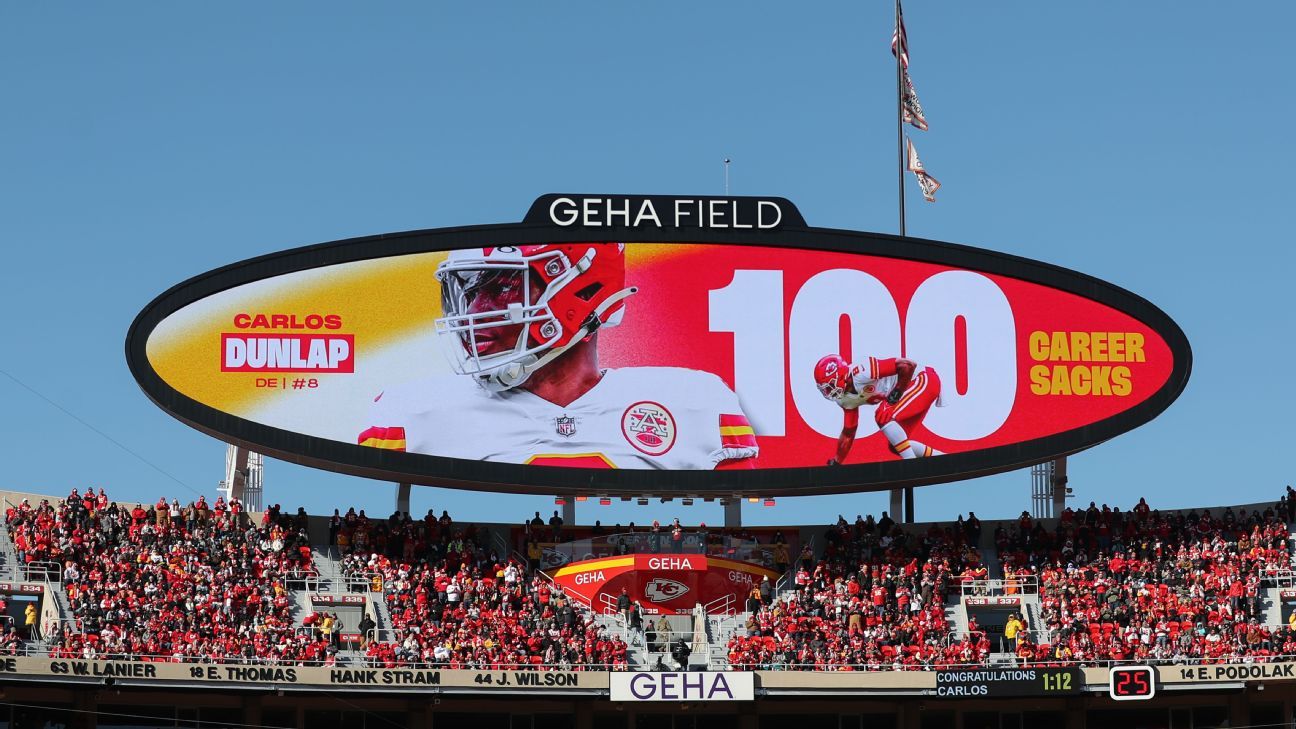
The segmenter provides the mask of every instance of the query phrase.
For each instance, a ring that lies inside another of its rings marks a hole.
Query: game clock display
[[[1154,697],[1156,689],[1156,676],[1155,669],[1149,666],[1126,666],[1111,668],[1109,674],[1109,694],[1112,699],[1117,701],[1138,700],[1147,700]]]

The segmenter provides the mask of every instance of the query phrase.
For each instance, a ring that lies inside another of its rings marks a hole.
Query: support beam
[[[914,487],[905,487],[904,492],[905,508],[903,521],[906,523],[912,523],[916,522],[914,498]]]
[[[903,510],[904,506],[903,501],[904,491],[901,489],[892,489],[890,492],[890,501],[888,514],[893,521],[899,522],[903,522]]]
[[[1068,479],[1067,472],[1067,458],[1064,456],[1055,460],[1052,481],[1052,516],[1059,519],[1065,510]]]
[[[574,496],[565,496],[564,499],[561,516],[565,528],[570,528],[576,524],[576,502]]]
[[[407,483],[399,483],[397,489],[395,503],[395,511],[401,514],[407,514],[410,510],[410,505],[411,485]]]
[[[743,499],[739,497],[735,497],[728,500],[724,505],[724,528],[737,528],[742,526],[742,505]]]

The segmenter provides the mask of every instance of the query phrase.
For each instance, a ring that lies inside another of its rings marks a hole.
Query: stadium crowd
[[[1296,655],[1296,623],[1277,627],[1265,618],[1264,590],[1281,574],[1291,574],[1290,525],[1296,515],[1296,490],[1265,510],[1158,512],[1142,500],[1129,511],[1095,505],[1066,512],[1050,527],[1026,515],[994,529],[991,545],[1011,592],[1038,592],[1038,612],[1013,618],[998,649],[974,625],[955,635],[946,614],[947,594],[987,578],[977,517],[907,529],[887,518],[840,519],[825,532],[818,557],[808,544],[791,563],[791,589],[779,596],[768,581],[751,590],[745,628],[727,644],[730,664],[737,669],[851,670],[985,664],[993,650],[1012,650],[1021,663],[1095,662],[1109,660],[1252,660]],[[304,510],[288,516],[274,506],[253,524],[237,503],[161,500],[151,505],[114,504],[103,491],[74,491],[63,501],[9,504],[4,517],[19,562],[57,564],[74,620],[41,630],[34,610],[0,628],[0,655],[19,652],[25,641],[43,640],[54,657],[333,664],[339,651],[337,614],[312,614],[295,626],[292,587],[315,572]],[[384,667],[626,669],[628,646],[543,577],[529,558],[498,554],[482,529],[455,524],[448,513],[373,519],[352,509],[329,520],[329,541],[357,588],[383,597],[391,628],[376,632],[370,614],[359,625],[365,662]]]
[[[61,566],[63,586],[75,621],[56,625],[47,637],[50,656],[82,658],[131,658],[168,661],[218,661],[331,663],[335,649],[308,630],[300,631],[293,626],[287,579],[314,571],[303,511],[295,518],[280,515],[277,509],[267,510],[258,526],[241,517],[240,505],[219,499],[209,505],[203,496],[183,508],[176,499],[130,508],[110,501],[104,491],[79,493],[75,490],[56,505],[44,501],[33,506],[27,499],[6,509],[6,523],[20,563],[53,562]]]
[[[360,584],[380,585],[393,625],[393,632],[366,643],[365,659],[374,666],[434,665],[443,667],[497,669],[541,666],[569,670],[597,667],[614,670],[627,669],[627,645],[614,636],[522,560],[502,557],[484,544],[484,534],[471,525],[460,529],[444,511],[438,518],[431,511],[423,521],[395,514],[386,520],[372,520],[350,509],[345,516],[335,515],[329,531],[341,553],[345,574],[364,577]]]
[[[919,666],[982,657],[975,644],[950,643],[945,611],[946,593],[954,577],[980,570],[980,554],[968,541],[967,529],[933,524],[921,537],[906,532],[884,512],[881,519],[858,517],[853,525],[841,517],[825,534],[823,553],[817,560],[809,550],[802,550],[794,579],[795,590],[778,598],[763,588],[748,601],[751,614],[744,634],[733,638],[728,645],[730,666],[746,670],[758,668],[798,668],[808,670],[849,670],[867,665]]]
[[[1296,655],[1296,632],[1287,626],[1266,626],[1263,602],[1264,580],[1291,569],[1290,528],[1296,497],[1290,490],[1266,510],[1235,513],[1232,509],[1163,513],[1153,509],[1142,499],[1128,512],[1091,503],[1085,511],[1066,510],[1051,531],[1024,514],[1013,528],[998,528],[993,538],[1006,577],[1032,575],[1039,581],[1040,627],[1023,635],[1015,650],[1022,661],[1051,661],[1261,658],[1276,655]]]
[[[1267,580],[1291,571],[1290,525],[1296,517],[1296,492],[1289,488],[1277,503],[1263,511],[1160,513],[1141,500],[1130,512],[1094,504],[1081,511],[1067,509],[1051,530],[1024,513],[1015,525],[997,527],[992,537],[1009,593],[1020,593],[1037,584],[1041,626],[1031,626],[1017,613],[1007,625],[1008,646],[1020,664],[1150,660],[1253,660],[1296,655],[1296,617],[1287,626],[1266,625],[1262,595]],[[759,601],[744,634],[729,641],[729,661],[734,667],[815,670],[854,670],[985,664],[993,649],[987,634],[972,623],[962,636],[948,633],[942,607],[945,591],[958,583],[983,584],[989,571],[977,562],[982,529],[974,514],[947,527],[932,525],[920,539],[889,521],[858,518],[852,527],[842,519],[828,531],[824,557],[798,568],[795,593]]]

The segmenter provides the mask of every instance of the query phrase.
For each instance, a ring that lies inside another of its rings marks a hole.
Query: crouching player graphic
[[[837,354],[822,357],[815,366],[814,375],[818,389],[824,397],[836,403],[843,409],[844,421],[834,456],[828,460],[828,465],[839,465],[846,459],[855,440],[861,405],[874,406],[874,421],[889,443],[891,451],[903,459],[909,459],[942,455],[939,451],[908,436],[921,423],[933,405],[940,406],[941,382],[935,370],[903,358],[878,359],[871,357],[859,364],[851,364]]]

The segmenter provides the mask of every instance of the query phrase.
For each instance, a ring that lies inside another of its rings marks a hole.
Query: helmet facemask
[[[439,267],[436,276],[441,285],[444,316],[436,321],[436,330],[452,367],[459,374],[472,375],[480,385],[492,391],[503,391],[521,384],[531,373],[543,354],[554,346],[562,336],[562,327],[548,305],[553,296],[580,273],[560,251],[551,251],[533,257],[479,258],[460,261],[449,259]],[[468,311],[480,295],[490,296],[492,303],[504,307],[477,311]],[[498,331],[516,326],[516,334]],[[539,277],[538,270],[545,271],[547,282]]]
[[[839,384],[836,378],[827,382],[818,382],[817,386],[822,395],[827,399],[835,401],[840,400],[845,394],[845,390],[843,386]]]

